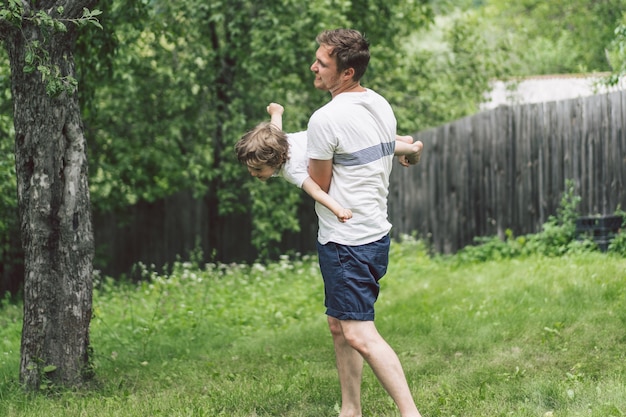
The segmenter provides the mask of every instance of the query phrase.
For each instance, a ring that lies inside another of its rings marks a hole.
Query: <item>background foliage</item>
[[[312,111],[327,100],[326,94],[313,90],[309,68],[315,49],[314,35],[323,28],[341,26],[368,27],[368,37],[381,50],[391,50],[397,39],[414,25],[423,25],[430,19],[429,9],[413,2],[341,2],[305,4],[293,1],[237,2],[206,4],[200,1],[172,2],[156,1],[147,6],[138,2],[130,18],[124,14],[127,7],[115,2],[102,19],[103,25],[114,30],[110,38],[114,51],[97,62],[87,59],[95,52],[93,44],[85,41],[85,80],[99,79],[97,83],[87,86],[90,105],[85,113],[91,145],[91,183],[95,208],[99,210],[119,210],[140,200],[153,201],[184,189],[192,189],[198,195],[205,195],[211,208],[213,224],[219,224],[219,217],[228,213],[253,211],[256,232],[253,236],[259,247],[268,241],[280,239],[283,230],[297,230],[295,212],[300,195],[299,190],[280,185],[268,187],[251,180],[233,157],[232,146],[245,131],[266,118],[265,105],[271,101],[279,101],[286,106],[285,125],[287,131],[303,130]],[[389,25],[370,25],[372,16],[355,12],[363,7],[378,10],[396,23]],[[380,71],[394,62],[386,59],[394,56],[387,54],[379,62]],[[94,67],[104,73],[107,77],[93,76]],[[282,201],[287,204],[273,204],[269,210],[267,201]],[[261,193],[267,202],[254,202]],[[110,65],[104,69],[100,63],[108,60]]]
[[[623,34],[614,30],[621,21],[625,0],[543,2],[530,0],[440,1],[328,0],[304,3],[293,0],[234,0],[229,2],[113,0],[100,4],[102,31],[90,31],[79,38],[76,60],[85,130],[89,146],[91,196],[94,211],[122,213],[138,201],[154,201],[184,190],[192,190],[210,206],[211,224],[220,225],[220,217],[234,213],[253,213],[253,243],[266,255],[272,241],[280,240],[284,231],[298,231],[296,212],[302,192],[279,181],[265,185],[251,179],[233,157],[232,146],[245,131],[266,118],[265,105],[272,100],[286,105],[284,126],[287,131],[303,130],[311,113],[329,99],[328,94],[314,90],[309,68],[316,48],[314,35],[326,28],[349,26],[363,31],[371,42],[373,59],[363,83],[387,96],[397,113],[400,133],[410,133],[475,113],[492,77],[555,72],[572,72],[610,69],[605,53],[607,46],[616,55],[623,46]],[[9,258],[7,246],[16,247],[14,172],[11,155],[13,140],[6,56],[0,54],[0,149],[4,150],[0,166],[0,238],[3,261]]]
[[[14,133],[12,113],[13,109],[11,100],[10,85],[10,72],[5,50],[1,48],[0,53],[0,294],[5,290],[14,292],[18,286],[13,277],[22,275],[22,268],[21,249],[19,243],[19,224],[17,208],[17,198],[15,168],[15,161],[13,141]]]
[[[532,0],[517,1],[513,0],[484,0],[471,16],[478,16],[481,20],[482,32],[496,51],[506,57],[506,64],[511,75],[520,76],[539,74],[581,73],[614,70],[607,59],[606,50],[615,37],[615,29],[622,20],[626,4],[625,0],[554,0],[550,1]]]

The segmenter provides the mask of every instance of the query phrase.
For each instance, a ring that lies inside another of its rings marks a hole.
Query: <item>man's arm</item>
[[[310,178],[318,184],[323,191],[328,192],[332,176],[332,159],[328,160],[309,159],[309,163],[308,170]]]

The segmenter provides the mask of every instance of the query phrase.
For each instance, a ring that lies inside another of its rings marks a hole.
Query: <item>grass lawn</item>
[[[314,417],[337,416],[340,397],[332,347],[323,310],[323,288],[315,258],[304,257],[262,265],[177,265],[168,277],[146,270],[147,281],[137,284],[102,281],[95,292],[91,335],[96,376],[93,386],[72,392],[44,386],[49,395],[24,395],[18,383],[21,307],[5,301],[0,309],[0,417],[194,416],[252,417],[257,416]],[[477,263],[460,263],[428,256],[417,241],[392,244],[391,263],[377,305],[377,327],[400,356],[418,407],[425,417],[563,416],[609,417],[626,415],[626,258],[594,252],[562,257],[533,257]],[[364,417],[399,416],[394,405],[366,366],[362,390]]]

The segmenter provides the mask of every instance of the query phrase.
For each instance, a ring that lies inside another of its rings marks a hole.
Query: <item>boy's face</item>
[[[260,164],[252,162],[248,162],[246,165],[250,174],[255,177],[264,182],[274,175],[277,169],[268,165],[264,164]]]

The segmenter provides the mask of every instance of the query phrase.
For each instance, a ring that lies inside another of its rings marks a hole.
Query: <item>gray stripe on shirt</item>
[[[335,164],[346,166],[351,166],[364,165],[380,159],[386,156],[394,155],[395,141],[384,143],[366,148],[350,154],[338,154],[334,155],[333,162]]]

